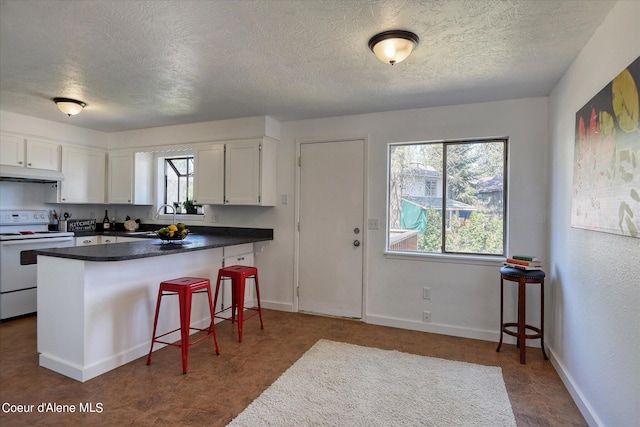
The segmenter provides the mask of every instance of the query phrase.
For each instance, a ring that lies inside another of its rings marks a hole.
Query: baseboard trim
[[[448,325],[433,323],[425,323],[403,319],[368,314],[365,319],[366,323],[382,326],[394,327],[399,328],[418,331],[433,333],[452,336],[477,339],[487,341],[498,342],[500,337],[498,332],[478,329],[464,328]],[[509,343],[506,336],[502,342]],[[513,343],[516,343],[514,338]]]
[[[556,355],[552,348],[548,347],[547,350],[550,361],[554,367],[578,408],[588,424],[592,427],[597,427],[604,426],[604,424],[597,415],[588,401],[567,370],[564,365]]]
[[[267,309],[277,310],[278,311],[293,312],[293,304],[287,303],[283,303],[274,301],[270,301],[261,299],[261,307]]]

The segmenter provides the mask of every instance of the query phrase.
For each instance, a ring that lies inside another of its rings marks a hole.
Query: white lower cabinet
[[[75,240],[75,246],[81,246],[98,245],[100,236],[94,235],[96,236],[92,236],[76,237]]]
[[[118,237],[114,236],[99,236],[99,244],[107,244],[120,243],[120,239]]]
[[[223,249],[223,266],[226,267],[233,265],[237,265],[254,266],[254,262],[253,243],[226,247]],[[219,296],[219,301],[223,295],[224,308],[231,306],[231,280],[223,280],[221,287],[221,296]],[[245,305],[250,306],[254,304],[255,287],[253,279],[249,279],[245,286]]]
[[[95,236],[75,237],[75,246],[82,246],[97,245],[106,244],[121,243],[137,241],[150,240],[143,238],[137,238],[120,236],[116,236],[94,235]]]

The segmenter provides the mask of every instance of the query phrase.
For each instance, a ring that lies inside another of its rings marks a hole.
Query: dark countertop
[[[37,250],[35,254],[55,257],[97,262],[120,261],[168,255],[177,253],[201,250],[256,242],[273,240],[273,229],[257,229],[226,227],[189,227],[191,233],[180,243],[161,243],[161,239],[124,231],[102,232],[86,232],[76,233],[76,236],[103,235],[108,235],[144,238],[146,241],[140,241],[108,244]]]

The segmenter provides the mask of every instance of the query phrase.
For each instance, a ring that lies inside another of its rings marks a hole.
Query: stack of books
[[[511,257],[507,258],[504,264],[505,266],[522,269],[523,270],[542,270],[542,264],[540,259],[534,256],[522,255],[512,255]]]

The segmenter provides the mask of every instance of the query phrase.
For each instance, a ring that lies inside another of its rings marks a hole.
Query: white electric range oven
[[[49,213],[45,210],[0,210],[0,319],[4,320],[33,313],[37,311],[37,257],[34,250],[74,246],[74,232],[47,231],[50,222]]]

